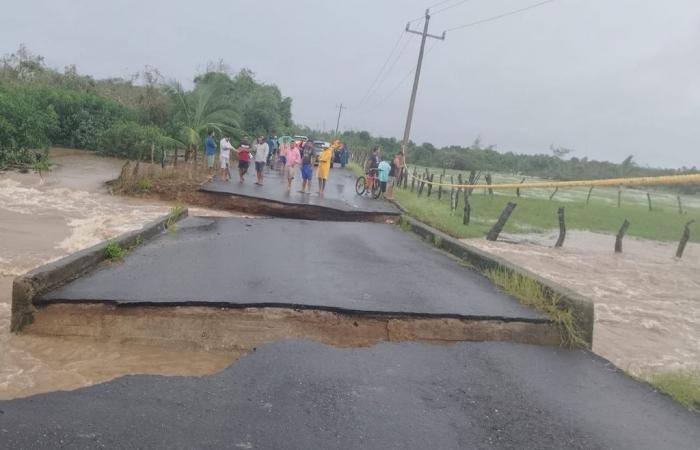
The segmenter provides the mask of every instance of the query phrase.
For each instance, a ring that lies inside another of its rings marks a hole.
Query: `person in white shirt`
[[[223,137],[220,142],[220,155],[221,177],[222,181],[230,181],[230,170],[229,172],[230,154],[231,150],[233,147],[230,142],[228,137]]]
[[[254,145],[255,159],[255,166],[256,170],[257,180],[256,185],[263,185],[263,172],[267,159],[269,152],[269,146],[266,141],[264,136],[260,136]]]

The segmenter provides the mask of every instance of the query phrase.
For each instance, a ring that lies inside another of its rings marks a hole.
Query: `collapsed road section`
[[[166,231],[133,250],[121,261],[103,263],[91,272],[34,299],[34,307],[38,308],[26,332],[47,335],[86,336],[115,339],[172,340],[212,349],[237,348],[274,337],[317,337],[320,341],[336,343],[324,334],[341,334],[348,343],[400,340],[457,341],[492,340],[545,344],[559,344],[557,328],[547,318],[498,291],[487,279],[396,226],[370,223],[308,221],[275,219],[203,218],[192,217],[179,222],[175,231]]]
[[[215,179],[202,185],[194,201],[200,205],[222,209],[228,209],[256,214],[290,218],[333,221],[366,221],[379,222],[398,217],[401,213],[396,206],[384,200],[374,200],[366,196],[358,196],[355,192],[356,177],[347,169],[335,168],[332,173],[322,197],[315,193],[300,193],[296,184],[290,193],[286,188],[287,180],[276,171],[267,172],[264,185],[234,181],[227,182]]]

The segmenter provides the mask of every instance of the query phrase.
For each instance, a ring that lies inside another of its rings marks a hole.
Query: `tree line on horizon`
[[[381,147],[388,156],[400,151],[401,145],[397,139],[375,136],[366,131],[344,131],[338,136],[293,123],[291,110],[292,98],[283,96],[277,85],[258,82],[253,72],[245,68],[234,74],[223,62],[208,64],[206,70],[194,78],[192,89],[186,89],[178,82],[165,79],[157,69],[149,67],[127,79],[121,78],[96,79],[79,73],[73,64],[62,71],[47,67],[42,57],[31,53],[24,45],[19,50],[0,59],[0,168],[32,166],[46,162],[46,152],[39,151],[53,145],[92,150],[101,154],[131,159],[149,159],[153,149],[158,160],[166,150],[183,150],[187,159],[201,150],[206,131],[213,130],[227,134],[237,141],[244,135],[301,134],[317,139],[331,140],[339,137],[351,150]],[[518,154],[511,152],[499,153],[493,145],[483,146],[478,137],[470,146],[451,145],[439,148],[428,142],[420,144],[410,142],[407,148],[407,158],[412,164],[457,170],[476,170],[511,173],[560,180],[589,179],[698,173],[698,168],[671,169],[642,167],[635,163],[632,154],[620,163],[591,160],[585,157],[569,157],[570,150],[552,147],[549,154]],[[685,192],[695,192],[697,187],[684,187]]]

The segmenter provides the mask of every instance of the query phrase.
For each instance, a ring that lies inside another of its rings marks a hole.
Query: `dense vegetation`
[[[127,80],[118,78],[102,80],[79,74],[74,66],[66,67],[62,72],[46,66],[42,57],[31,54],[24,46],[15,53],[0,59],[0,168],[34,165],[47,159],[44,150],[52,145],[99,151],[103,154],[136,159],[159,158],[164,148],[184,149],[187,157],[192,157],[201,147],[207,130],[212,129],[227,133],[236,140],[247,134],[261,134],[292,131],[291,99],[283,97],[277,86],[258,83],[249,69],[233,74],[222,65],[212,66],[203,74],[195,78],[193,89],[187,90],[175,82],[167,82],[156,69],[149,68]]]
[[[17,52],[0,59],[0,167],[33,165],[45,158],[44,152],[36,151],[54,145],[95,150],[107,155],[138,159],[159,158],[164,149],[183,149],[188,159],[200,151],[205,133],[209,128],[227,132],[235,141],[244,135],[277,134],[302,134],[319,139],[331,140],[336,136],[296,125],[292,122],[291,99],[283,96],[276,86],[257,82],[252,72],[244,69],[234,75],[224,64],[210,64],[205,72],[195,78],[193,88],[188,90],[175,82],[169,82],[155,69],[148,67],[128,80],[117,78],[98,80],[79,74],[74,66],[68,66],[62,72],[45,66],[42,56],[33,55],[22,45]],[[570,150],[550,147],[550,154],[529,155],[497,152],[493,146],[483,146],[477,138],[471,145],[438,148],[429,143],[417,144],[411,142],[408,147],[408,161],[413,164],[459,170],[499,171],[560,180],[645,176],[697,172],[696,168],[677,170],[639,167],[630,156],[620,163],[602,162],[569,155]],[[345,131],[340,137],[352,152],[381,146],[386,156],[400,151],[400,142],[393,138],[375,137],[365,131]],[[683,188],[687,194],[699,188],[689,186]]]
[[[568,158],[571,150],[551,147],[550,154],[516,154],[512,152],[499,153],[493,145],[483,146],[478,138],[470,146],[450,146],[438,148],[430,143],[417,144],[410,142],[407,149],[407,159],[411,164],[462,171],[477,170],[518,174],[558,180],[594,179],[665,175],[684,173],[699,173],[697,167],[678,169],[664,169],[641,167],[635,163],[633,156],[629,156],[619,163],[591,160],[586,157],[579,158],[575,156]],[[377,138],[364,131],[350,131],[342,134],[340,138],[346,142],[351,149],[364,149],[380,146],[386,155],[392,155],[400,150],[401,146],[400,142],[392,138]],[[314,134],[313,131],[306,129],[307,133]]]

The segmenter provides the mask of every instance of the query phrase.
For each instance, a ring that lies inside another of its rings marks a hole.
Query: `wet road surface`
[[[335,168],[331,170],[323,198],[318,195],[317,179],[313,177],[311,194],[303,194],[299,192],[301,185],[300,175],[296,177],[293,183],[291,192],[287,192],[287,180],[276,171],[266,172],[264,184],[261,186],[254,184],[255,175],[250,173],[244,183],[240,183],[235,175],[229,183],[216,179],[204,185],[201,190],[209,192],[226,193],[244,197],[257,198],[290,205],[312,205],[344,212],[361,212],[385,214],[400,214],[398,208],[389,202],[379,199],[373,199],[366,195],[362,196],[357,195],[355,189],[356,177],[348,169]]]
[[[394,225],[347,222],[324,222],[279,219],[189,218],[179,224],[177,233],[166,233],[131,252],[122,263],[109,265],[43,296],[42,302],[99,301],[120,303],[191,304],[218,306],[277,306],[306,307],[347,312],[392,313],[531,321],[544,321],[542,316],[499,291],[483,276],[462,266],[455,260]]]
[[[364,349],[340,349],[306,341],[291,341],[265,345],[215,376],[194,377],[131,376],[71,392],[56,392],[0,403],[0,448],[53,448],[179,448],[430,449],[484,448],[591,449],[696,449],[700,439],[700,419],[646,385],[634,381],[589,352],[501,343],[462,343],[451,346],[431,346],[415,343],[387,343]]]

